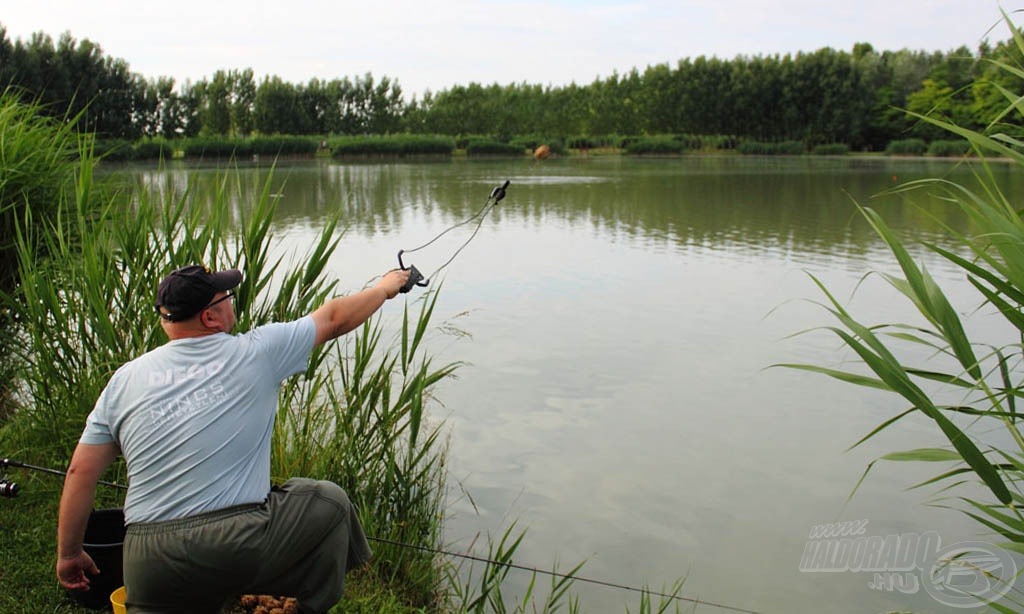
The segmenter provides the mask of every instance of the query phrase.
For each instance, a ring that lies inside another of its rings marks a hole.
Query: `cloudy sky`
[[[262,1],[214,0],[175,0],[171,2],[52,0],[2,0],[0,19],[9,39],[25,39],[39,31],[56,38],[63,32],[98,43],[107,55],[127,60],[132,71],[148,77],[166,76],[197,81],[220,69],[252,68],[258,77],[272,74],[294,83],[371,73],[396,79],[408,95],[476,81],[484,84],[522,82],[557,85],[590,82],[600,77],[688,57],[785,54],[828,47],[849,50],[855,42],[870,42],[877,50],[916,49],[945,52],[965,44],[974,49],[981,40],[999,41],[1010,37],[1001,19],[1000,6],[1024,26],[1024,0],[725,0],[289,0]]]

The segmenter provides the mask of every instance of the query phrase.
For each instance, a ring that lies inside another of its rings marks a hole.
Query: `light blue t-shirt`
[[[270,490],[270,446],[281,381],[305,369],[315,342],[315,322],[308,316],[294,322],[269,324],[237,336],[223,333],[202,337],[174,340],[125,364],[112,376],[88,418],[80,442],[86,444],[117,443],[127,462],[129,488],[125,504],[125,523],[170,520],[241,504],[263,502]]]

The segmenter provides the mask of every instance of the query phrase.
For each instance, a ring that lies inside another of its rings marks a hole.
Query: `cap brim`
[[[229,290],[239,285],[242,279],[242,273],[238,270],[224,270],[211,273],[210,280],[216,291],[220,292]]]

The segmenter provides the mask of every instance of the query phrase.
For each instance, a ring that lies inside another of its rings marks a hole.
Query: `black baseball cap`
[[[163,319],[173,322],[183,321],[193,317],[204,309],[218,292],[224,292],[237,286],[243,277],[239,270],[226,270],[214,272],[202,265],[191,265],[174,270],[159,283],[155,308]]]

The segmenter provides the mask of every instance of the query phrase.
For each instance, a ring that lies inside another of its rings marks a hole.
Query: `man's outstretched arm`
[[[374,286],[354,294],[331,299],[312,313],[316,328],[316,344],[319,345],[343,335],[359,326],[377,311],[385,301],[396,296],[408,279],[409,270],[396,270],[390,271]]]

